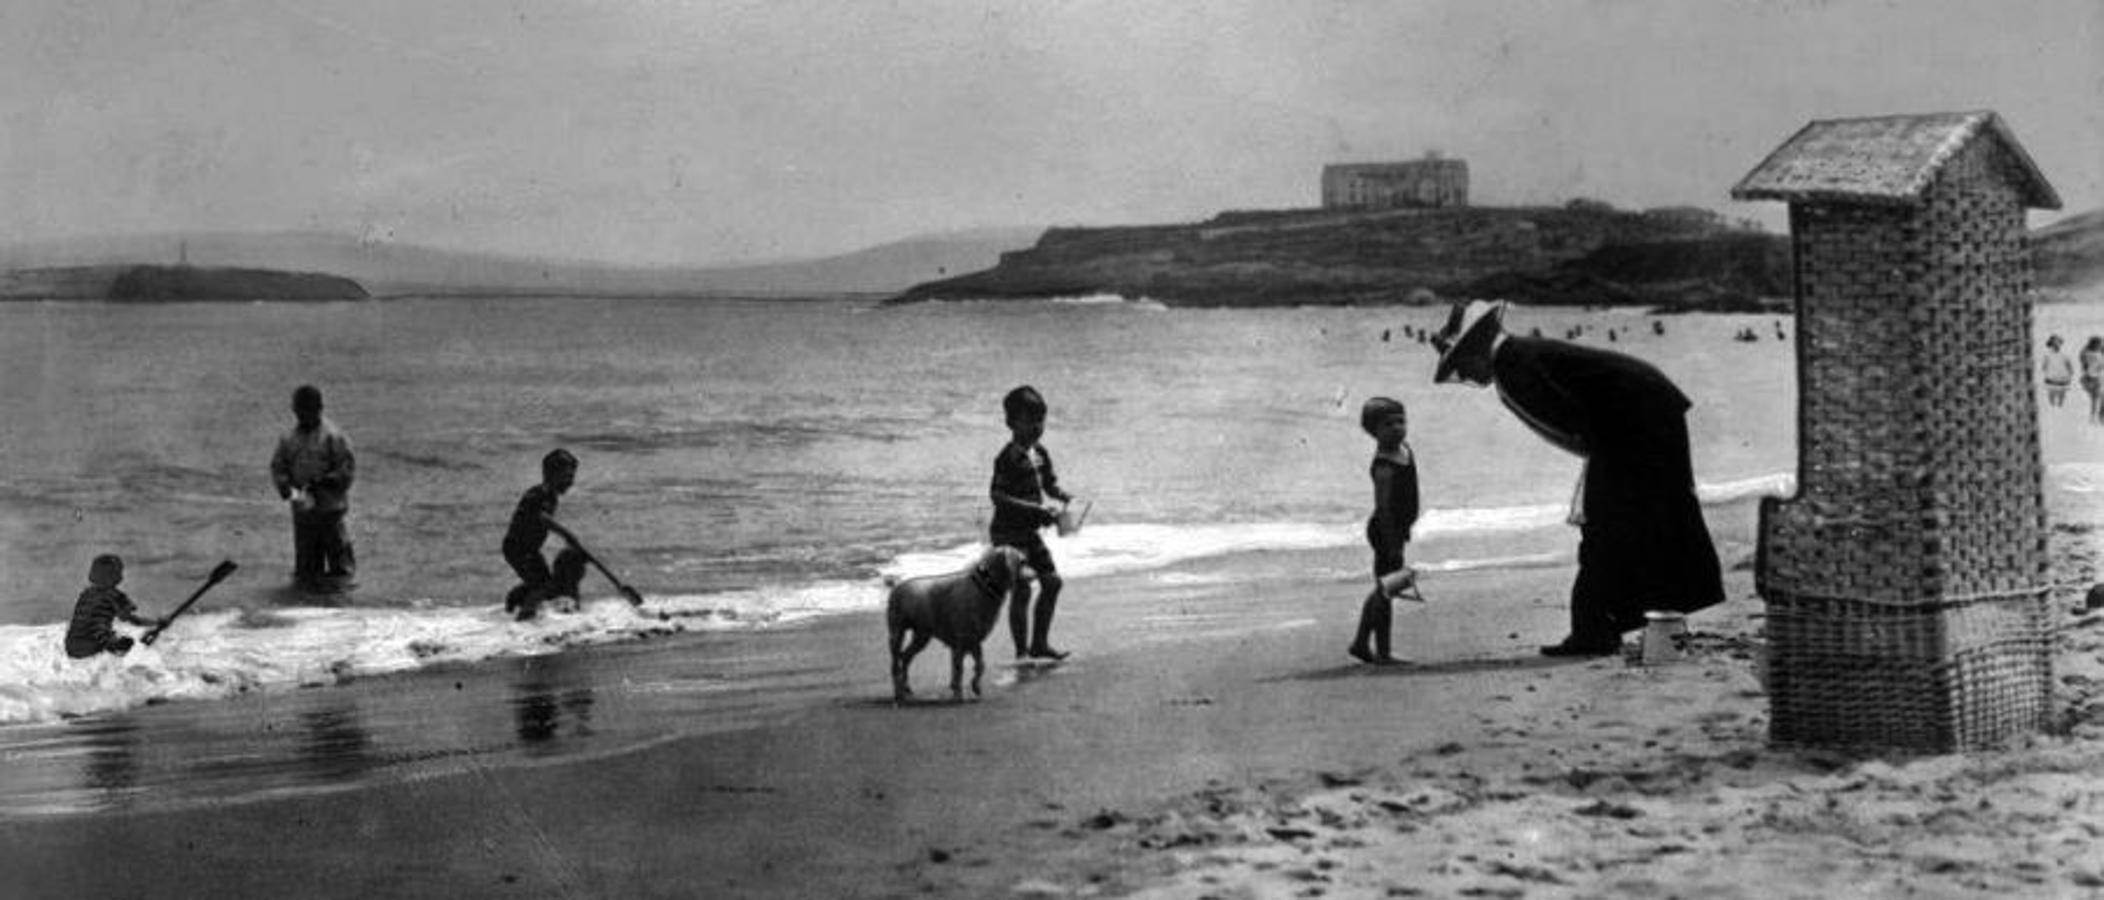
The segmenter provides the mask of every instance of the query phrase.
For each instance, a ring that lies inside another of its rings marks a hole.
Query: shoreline
[[[2104,725],[2083,720],[2104,684],[2104,617],[2058,593],[2060,703],[2075,726],[1992,754],[1886,759],[1768,748],[1765,701],[1751,669],[1761,606],[1734,550],[1745,525],[1719,522],[1728,602],[1691,618],[1697,652],[1684,664],[1644,668],[1623,659],[1546,660],[1533,649],[1560,636],[1571,567],[1448,573],[1427,584],[1430,605],[1399,604],[1395,635],[1407,668],[1361,667],[1341,653],[1357,609],[1357,583],[1294,579],[1309,554],[1256,554],[1178,567],[1178,578],[1112,577],[1071,582],[1056,638],[1078,655],[1059,668],[1010,667],[1001,630],[989,642],[988,694],[979,702],[891,705],[878,616],[851,614],[777,637],[784,646],[835,659],[792,708],[746,711],[736,726],[606,756],[547,764],[489,765],[468,755],[436,771],[342,792],[169,812],[113,813],[0,825],[0,865],[22,896],[1102,896],[1633,896],[1774,894],[1832,896],[1858,891],[1956,897],[2095,890],[2104,880],[2086,836],[2104,832],[2104,783],[2083,774],[2104,763]],[[2055,526],[2060,581],[2095,576],[2094,524]],[[940,696],[948,656],[938,644],[917,660],[912,677],[921,697]]]

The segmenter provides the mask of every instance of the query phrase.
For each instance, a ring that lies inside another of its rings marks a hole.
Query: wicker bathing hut
[[[1733,198],[1788,201],[1796,278],[1799,477],[1796,497],[1762,503],[1755,580],[1767,610],[1771,739],[1787,745],[1950,751],[1982,747],[2048,725],[2052,694],[2045,516],[2031,344],[2031,271],[2026,242],[2026,209],[2059,207],[2054,191],[1996,113],[1980,111],[1814,121],[1786,141],[1731,190]]]

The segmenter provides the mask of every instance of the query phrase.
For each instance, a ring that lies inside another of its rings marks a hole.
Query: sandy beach
[[[1342,654],[1357,601],[1354,581],[1295,581],[1285,575],[1304,563],[1348,572],[1358,554],[1244,555],[1150,576],[1077,581],[1062,614],[1062,639],[1079,653],[1058,668],[1013,668],[998,634],[983,700],[892,706],[876,616],[841,616],[785,637],[833,665],[814,679],[813,703],[742,727],[582,762],[495,767],[471,763],[361,790],[176,812],[103,814],[0,825],[0,866],[12,896],[1169,897],[1596,897],[2087,896],[2104,890],[2103,726],[2087,720],[2104,671],[2104,612],[2085,611],[2078,591],[2055,598],[2064,626],[2056,668],[2070,729],[1984,755],[1876,759],[1770,749],[1755,663],[1761,611],[1746,568],[1748,523],[1718,523],[1729,601],[1694,618],[1691,658],[1650,668],[1629,659],[1545,660],[1533,648],[1561,635],[1569,567],[1442,574],[1425,582],[1430,604],[1399,609],[1396,647],[1412,666],[1358,666]],[[2095,534],[2084,524],[2055,528],[2061,581],[2093,579]],[[941,698],[948,658],[937,646],[914,667],[920,696]]]

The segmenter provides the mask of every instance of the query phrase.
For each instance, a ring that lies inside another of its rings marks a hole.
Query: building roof
[[[1997,114],[1984,111],[1816,120],[1801,129],[1730,190],[1734,199],[1829,200],[1901,204],[1916,204],[1941,168],[1977,137],[1991,134],[2019,164],[2023,179],[2017,187],[2027,207],[2060,209],[2060,199]]]

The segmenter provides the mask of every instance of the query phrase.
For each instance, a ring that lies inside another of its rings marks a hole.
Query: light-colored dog
[[[971,685],[974,696],[980,695],[984,666],[982,644],[995,625],[1002,605],[1016,585],[1033,577],[1022,553],[1012,547],[993,547],[972,566],[963,572],[913,578],[894,585],[888,598],[887,619],[895,700],[902,703],[912,695],[908,682],[908,670],[914,657],[933,639],[939,639],[951,649],[951,692],[954,699],[962,701],[962,672],[965,655],[969,654],[976,665]]]

